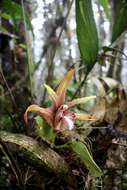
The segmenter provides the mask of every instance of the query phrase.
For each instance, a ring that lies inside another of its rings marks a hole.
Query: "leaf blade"
[[[49,144],[54,145],[56,134],[54,131],[54,129],[47,125],[46,124],[44,120],[39,116],[36,116],[35,120],[36,122],[36,126],[35,124],[36,128],[36,132],[39,137],[43,140],[47,142]]]
[[[88,169],[91,175],[95,177],[99,177],[102,176],[102,172],[101,170],[94,161],[87,148],[86,145],[81,142],[77,141],[73,141],[70,145],[73,151],[77,154],[78,154],[81,159],[84,163]]]
[[[77,29],[76,27],[77,33],[78,43],[80,51],[81,56],[86,65],[87,69],[87,74],[91,70],[95,63],[97,59],[98,51],[99,47],[98,42],[98,37],[97,30],[95,22],[93,13],[91,0],[76,0],[76,21]]]
[[[112,43],[117,40],[117,39],[127,28],[127,24],[126,20],[127,16],[127,1],[122,0],[120,4],[119,3],[119,8],[117,10],[116,17],[115,15],[115,20],[113,26],[112,33],[112,37],[111,41]]]

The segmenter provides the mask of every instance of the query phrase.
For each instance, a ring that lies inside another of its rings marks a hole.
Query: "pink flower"
[[[37,105],[30,105],[27,109],[24,115],[25,122],[27,123],[27,113],[30,112],[35,112],[45,119],[47,123],[57,131],[62,131],[68,128],[70,130],[72,130],[74,128],[74,124],[76,120],[83,120],[81,121],[88,120],[93,120],[97,119],[95,117],[90,115],[91,114],[77,113],[70,111],[70,107],[71,108],[78,104],[82,104],[94,98],[97,98],[94,96],[92,96],[80,98],[75,99],[69,102],[65,103],[65,97],[67,89],[74,74],[75,70],[73,69],[67,73],[57,89],[56,92],[55,92],[50,86],[46,85],[45,86],[49,95],[49,97],[52,101],[52,106],[48,108],[43,108]]]

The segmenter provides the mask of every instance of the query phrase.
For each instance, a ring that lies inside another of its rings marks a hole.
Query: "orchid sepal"
[[[63,104],[65,99],[66,92],[68,87],[69,86],[73,76],[74,76],[75,69],[71,69],[65,76],[63,80],[61,82],[57,89],[56,94],[58,95],[60,103]]]
[[[71,108],[69,107],[74,107],[74,106],[79,104],[83,104],[91,100],[96,98],[96,96],[91,96],[87,97],[84,97],[75,99],[67,103],[68,107]]]
[[[49,86],[45,84],[44,85],[48,93],[49,97],[55,104],[57,107],[58,96],[54,90]]]
[[[38,114],[43,117],[50,126],[52,126],[52,117],[50,109],[46,108],[43,108],[35,104],[31,105],[30,105],[25,112],[24,117],[25,123],[28,124],[28,121],[27,116],[28,112],[34,112]]]
[[[87,121],[93,121],[98,119],[94,116],[95,115],[81,113],[75,113],[75,118],[76,120]]]

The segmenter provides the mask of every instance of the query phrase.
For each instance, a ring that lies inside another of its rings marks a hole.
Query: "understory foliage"
[[[0,0],[0,49],[0,121],[0,189],[22,189],[77,190],[127,190],[127,184],[127,103],[126,82],[127,78],[121,74],[126,72],[125,64],[127,60],[126,51],[126,34],[127,0],[122,0],[117,1],[113,0],[54,0],[49,3],[48,0],[41,1],[43,8],[42,12],[43,16],[42,27],[36,32],[34,23],[32,26],[32,21],[37,13],[37,2],[26,0]],[[39,42],[41,47],[41,51],[35,49],[36,45],[35,41],[39,32],[43,33]],[[38,53],[34,55],[36,51],[41,52],[39,56],[39,62],[34,58]],[[76,28],[72,27],[72,23],[76,23]]]

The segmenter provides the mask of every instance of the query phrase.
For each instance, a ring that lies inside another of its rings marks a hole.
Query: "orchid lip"
[[[69,130],[72,130],[74,127],[74,122],[70,117],[66,116],[64,116],[64,118],[67,124]]]

